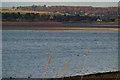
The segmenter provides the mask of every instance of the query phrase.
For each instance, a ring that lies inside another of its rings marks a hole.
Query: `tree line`
[[[5,21],[30,21],[28,22],[35,21],[48,21],[63,22],[67,22],[74,21],[72,22],[79,21],[96,21],[96,20],[101,18],[98,16],[87,16],[73,15],[54,15],[46,14],[32,13],[21,14],[20,12],[16,13],[2,13],[2,20]],[[108,21],[107,19],[103,19],[103,21]],[[109,20],[114,21],[114,19],[109,19]]]

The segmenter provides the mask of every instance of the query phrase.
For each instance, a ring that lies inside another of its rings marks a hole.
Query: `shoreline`
[[[65,23],[63,22],[11,22],[7,21],[9,22],[0,22],[1,23]]]
[[[34,26],[36,27],[26,26],[27,27],[23,26],[18,26],[20,27],[12,26],[5,26],[0,30],[106,30],[119,31],[120,29],[120,28],[104,28],[100,27],[102,28],[90,27],[92,28],[88,27],[83,28],[85,27],[41,27],[37,26],[39,27]]]
[[[112,72],[106,72],[102,73],[90,74],[82,76],[77,75],[77,76],[64,77],[60,78],[30,78],[32,77],[24,78],[11,78],[13,77],[7,78],[3,78],[2,80],[119,80],[120,76],[120,71],[116,71]],[[81,78],[82,78],[83,79],[81,79]]]
[[[13,22],[14,23],[9,22],[7,23],[2,23],[2,27],[1,30],[112,30],[116,31],[120,30],[120,26],[119,28],[118,24],[98,24],[84,23],[70,23],[56,22],[51,22],[53,23],[50,22],[46,22],[48,23],[44,22],[39,22],[41,23],[35,22],[37,23],[33,22],[30,23],[26,22],[21,22],[19,23],[15,22],[17,23]]]
[[[92,24],[118,24],[118,22],[50,22],[48,21],[49,22],[45,21],[47,22],[42,21],[44,22],[39,21],[33,22],[26,22],[28,21],[23,22],[19,22],[15,21],[17,22],[11,21],[13,22],[9,21],[5,21],[7,22],[0,22],[1,23],[76,23],[87,24],[85,23]]]

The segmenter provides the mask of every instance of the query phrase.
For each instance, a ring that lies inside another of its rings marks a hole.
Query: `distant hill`
[[[118,7],[100,7],[84,6],[49,6],[43,5],[45,6],[39,6],[34,5],[30,6],[22,6],[10,8],[2,8],[2,13],[3,21],[20,21],[18,22],[23,21],[36,21],[40,22],[38,21],[52,22],[50,21],[55,22],[89,22],[93,21],[102,22],[118,22],[116,21],[120,20],[120,17],[118,13]]]
[[[13,8],[15,9],[21,10],[36,11],[44,11],[57,13],[61,13],[74,15],[77,14],[82,15],[85,16],[83,15],[96,16],[101,16],[112,15],[116,15],[118,11],[118,8],[116,7],[105,7],[107,8],[99,7],[85,6],[49,6],[43,5],[45,6],[39,6],[33,5],[31,6],[22,6],[14,8],[16,7]]]

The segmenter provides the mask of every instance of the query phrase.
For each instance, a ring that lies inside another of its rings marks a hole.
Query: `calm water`
[[[102,72],[117,71],[118,69],[118,32],[116,31],[71,31],[44,31],[24,30],[7,30],[3,31],[3,77],[9,77],[26,78],[29,76],[34,78],[38,78],[49,77],[47,78],[55,77],[72,76],[77,75],[92,74]],[[48,60],[49,57],[52,51],[53,50],[54,50],[54,54],[50,64],[48,66],[48,70],[45,69],[45,65],[47,64]],[[89,45],[91,45],[89,55],[85,57],[86,56],[82,56],[85,54],[89,47]],[[64,68],[65,63],[68,67],[66,69]],[[83,70],[83,68],[84,62],[85,60],[85,66]],[[63,72],[61,69],[65,69]],[[46,77],[44,74],[46,71]],[[59,73],[59,75],[56,74]],[[68,65],[66,64],[69,63]]]

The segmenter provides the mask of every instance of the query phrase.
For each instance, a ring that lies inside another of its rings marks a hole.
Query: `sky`
[[[3,2],[15,2],[15,1],[19,2],[17,1],[22,2],[39,2],[37,1],[44,2],[119,2],[119,0],[0,0]]]
[[[14,7],[21,6],[30,6],[34,4],[35,5],[47,5],[48,6],[55,5],[62,6],[60,5],[69,6],[87,6],[102,7],[109,7],[118,6],[118,1],[120,0],[2,0],[2,7],[11,7],[16,6]]]

